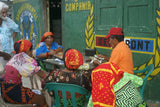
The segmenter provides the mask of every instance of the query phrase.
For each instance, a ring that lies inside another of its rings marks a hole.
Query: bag
[[[85,56],[94,56],[96,53],[96,49],[91,49],[87,48],[89,49],[85,49]]]

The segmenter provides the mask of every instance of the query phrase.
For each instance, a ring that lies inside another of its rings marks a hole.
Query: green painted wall
[[[65,49],[69,48],[73,48],[77,49],[82,52],[83,52],[86,46],[85,41],[85,34],[86,20],[90,11],[91,5],[92,5],[91,1],[93,0],[62,0],[62,43]]]
[[[157,101],[160,102],[159,88],[160,76],[160,42],[160,0],[101,0],[62,0],[62,44],[65,49],[69,48],[73,48],[77,49],[83,53],[85,48],[96,48],[98,53],[110,55],[112,50],[105,42],[107,41],[103,38],[108,34],[109,29],[112,27],[123,27],[126,39],[132,43],[132,49],[134,65],[135,66],[134,70],[142,69],[148,65],[152,63],[154,64],[155,68],[148,80],[144,95],[145,100]],[[22,33],[17,37],[20,37],[16,39],[23,38],[27,38],[31,40],[35,45],[40,41],[41,36],[43,33],[42,6],[43,8],[42,0],[14,0],[14,13],[15,21],[18,23]],[[27,16],[25,15],[33,16],[34,21],[29,20],[25,17],[23,17],[26,21],[20,20],[22,16]],[[27,10],[26,14],[22,14],[25,10]],[[36,39],[31,38],[35,34]],[[136,42],[142,45],[133,44]],[[144,73],[141,77],[143,78],[145,75]],[[137,48],[133,46],[139,47]],[[37,4],[39,5],[32,5]],[[147,48],[145,47],[150,46]],[[29,23],[33,22],[35,23]]]

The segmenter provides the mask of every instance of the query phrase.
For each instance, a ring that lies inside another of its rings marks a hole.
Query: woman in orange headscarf
[[[51,32],[45,32],[42,38],[41,39],[41,43],[40,43],[38,48],[36,50],[36,56],[38,59],[42,59],[49,58],[50,55],[55,55],[59,52],[62,52],[63,51],[63,47],[59,45],[54,40],[54,34]]]
[[[45,98],[44,96],[35,94],[31,89],[22,86],[22,76],[25,77],[31,76],[37,73],[40,77],[45,78],[45,75],[41,75],[44,73],[40,70],[40,66],[37,66],[37,62],[32,58],[32,45],[30,41],[26,40],[20,40],[14,43],[14,53],[16,53],[8,62],[5,67],[4,70],[3,80],[1,84],[2,86],[2,96],[5,101],[10,103],[21,104],[37,104],[38,107],[48,107],[47,102],[46,104]]]

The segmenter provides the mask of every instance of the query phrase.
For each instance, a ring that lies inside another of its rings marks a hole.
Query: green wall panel
[[[86,22],[90,9],[92,5],[91,0],[62,0],[62,36],[62,43],[65,49],[69,48],[73,48],[77,49],[83,53],[86,46],[85,41],[85,32]]]

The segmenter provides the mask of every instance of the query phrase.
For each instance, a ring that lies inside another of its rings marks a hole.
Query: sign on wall
[[[142,53],[151,54],[155,54],[155,39],[149,38],[140,38],[130,37],[126,37],[128,38],[124,38],[126,39],[124,40],[127,45],[128,45],[132,52]]]
[[[155,54],[155,37],[154,39],[152,38],[142,38],[130,37],[126,37],[124,40],[124,42],[128,45],[132,52],[140,53],[149,54]],[[104,39],[105,35],[96,35],[95,37],[96,43],[96,47],[103,48],[109,48],[107,49],[111,48],[109,42],[109,40],[105,38]]]
[[[95,43],[96,47],[103,48],[111,48],[109,42],[109,40],[103,37],[107,36],[105,35],[101,36],[103,35],[96,35],[95,37],[96,45]]]

